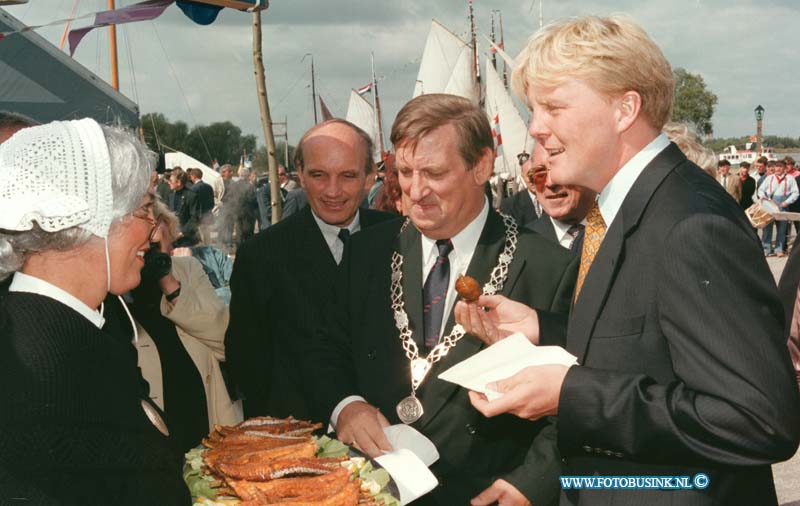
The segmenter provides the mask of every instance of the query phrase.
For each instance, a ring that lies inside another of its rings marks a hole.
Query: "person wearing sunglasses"
[[[532,168],[528,173],[529,182],[533,185],[537,198],[543,210],[543,219],[534,221],[529,227],[545,237],[578,254],[581,250],[585,223],[585,219],[596,198],[596,193],[589,189],[574,185],[560,185],[553,183],[547,161],[547,154],[541,144],[537,144],[533,152]]]
[[[153,196],[148,190],[153,154],[131,133],[118,128],[102,127],[90,118],[24,128],[0,146],[0,280],[13,276],[8,292],[0,301],[0,440],[0,503],[9,498],[26,498],[36,504],[188,504],[189,493],[181,477],[180,455],[172,450],[162,418],[143,395],[131,342],[106,328],[106,318],[111,318],[110,301],[138,285],[154,222],[152,211]]]
[[[539,219],[543,214],[542,207],[535,191],[535,187],[529,177],[532,164],[528,153],[520,153],[518,156],[520,163],[520,169],[527,188],[518,192],[514,195],[503,200],[500,205],[500,211],[508,215],[512,216],[520,227],[524,227]]]

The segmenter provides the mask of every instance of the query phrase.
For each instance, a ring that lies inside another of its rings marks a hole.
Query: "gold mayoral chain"
[[[420,357],[418,347],[412,336],[409,326],[409,318],[404,308],[404,300],[402,284],[402,272],[403,256],[395,250],[392,257],[391,292],[395,324],[400,333],[400,337],[407,357],[410,361],[411,382],[412,394],[401,400],[396,407],[399,419],[406,424],[411,424],[420,419],[424,412],[422,404],[416,396],[417,390],[434,364],[443,358],[465,334],[465,330],[460,324],[456,324],[449,335],[442,337],[438,343],[425,358]],[[505,226],[505,246],[498,258],[498,262],[491,273],[489,282],[484,285],[482,295],[493,295],[501,290],[507,278],[509,265],[512,261],[517,244],[518,231],[516,221],[511,217],[499,212]],[[407,220],[400,232],[407,226]]]

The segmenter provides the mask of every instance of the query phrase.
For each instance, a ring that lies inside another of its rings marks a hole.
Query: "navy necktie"
[[[439,253],[435,263],[426,279],[423,290],[423,309],[424,341],[427,348],[431,349],[438,343],[441,330],[444,311],[450,276],[450,267],[448,255],[453,249],[452,241],[448,240],[437,240],[436,243]]]
[[[348,244],[350,236],[350,231],[346,228],[341,228],[337,234],[339,239],[343,243],[342,252],[342,258],[344,258],[344,255],[347,249]]]
[[[577,224],[570,227],[567,232],[572,238],[571,244],[569,249],[574,252],[580,253],[582,248],[584,228],[584,225],[580,224]]]

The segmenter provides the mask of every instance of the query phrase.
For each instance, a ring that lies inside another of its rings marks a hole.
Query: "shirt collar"
[[[457,254],[467,254],[471,255],[477,245],[479,238],[488,218],[489,208],[488,200],[484,196],[484,206],[478,215],[463,229],[450,239],[453,244],[453,251]],[[438,256],[438,251],[436,247],[436,240],[429,238],[422,233],[422,244],[423,262],[430,257],[430,255]]]
[[[559,243],[564,239],[572,225],[550,217],[550,219],[555,229],[556,236]]]
[[[598,207],[608,229],[613,222],[627,195],[635,182],[649,163],[671,143],[662,132],[646,146],[629,160],[614,176],[600,193],[598,197]]]
[[[55,300],[69,307],[77,312],[88,320],[98,328],[102,328],[105,321],[98,311],[92,309],[75,297],[62,289],[48,282],[30,275],[17,271],[14,275],[11,285],[9,287],[9,292],[22,292],[38,294]]]
[[[312,215],[319,228],[322,233],[326,243],[328,244],[329,248],[332,248],[338,237],[339,232],[342,227],[340,227],[326,223],[312,211]],[[350,224],[346,227],[349,231],[351,235],[359,231],[360,229],[360,212],[358,209]]]

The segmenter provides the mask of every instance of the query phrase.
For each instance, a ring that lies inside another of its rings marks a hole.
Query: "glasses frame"
[[[550,170],[550,169],[541,165],[539,165],[534,167],[529,171],[528,176],[529,181],[536,186],[543,186],[546,184],[547,176]]]
[[[151,227],[148,236],[148,242],[152,243],[157,241],[154,240],[156,232],[163,221],[160,216],[159,218],[152,217],[152,207],[143,206],[129,213],[131,217],[139,219],[148,223]]]

